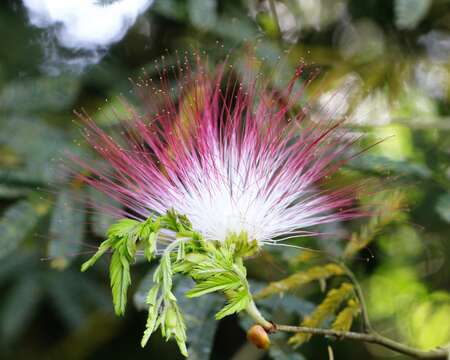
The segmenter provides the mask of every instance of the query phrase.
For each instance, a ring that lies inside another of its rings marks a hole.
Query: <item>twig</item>
[[[252,300],[246,308],[246,310],[248,314],[255,322],[263,327],[266,331],[270,331],[273,330],[273,324],[265,319],[263,315],[261,314],[253,300]]]
[[[355,275],[343,262],[330,257],[329,259],[338,265],[343,269],[345,274],[352,282],[357,297],[360,304],[363,323],[363,333],[347,331],[341,331],[330,329],[315,328],[300,326],[282,325],[269,322],[265,319],[257,309],[253,301],[251,309],[247,311],[251,317],[258,323],[264,327],[267,331],[272,333],[278,331],[298,333],[305,333],[315,335],[329,336],[338,339],[347,339],[376,344],[402,354],[410,356],[417,359],[435,359],[450,360],[450,347],[446,348],[439,348],[427,351],[413,348],[385,337],[377,333],[371,325],[363,292]]]
[[[363,321],[363,331],[366,333],[375,333],[375,332],[371,324],[367,309],[367,307],[363,293],[360,285],[354,274],[347,265],[342,262],[337,262],[337,264],[343,268],[345,272],[345,275],[350,279],[352,283],[360,304],[361,309],[361,313]]]
[[[330,329],[313,328],[298,326],[283,325],[275,324],[274,326],[276,331],[280,331],[298,333],[305,333],[315,335],[330,336],[339,339],[347,339],[376,344],[397,352],[419,359],[447,359],[449,352],[447,349],[437,349],[426,351],[413,348],[384,337],[378,334],[372,333],[374,334],[359,333],[347,331],[338,331]]]

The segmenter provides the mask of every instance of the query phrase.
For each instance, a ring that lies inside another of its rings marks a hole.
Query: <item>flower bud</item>
[[[257,347],[261,349],[268,349],[270,345],[270,341],[269,337],[267,333],[263,327],[259,325],[254,325],[248,330],[247,335],[247,339]]]

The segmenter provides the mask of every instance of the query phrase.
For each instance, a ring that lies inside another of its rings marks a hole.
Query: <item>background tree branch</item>
[[[305,333],[315,335],[319,335],[336,338],[337,339],[347,339],[359,341],[376,344],[402,354],[408,355],[414,358],[421,359],[442,359],[444,360],[449,359],[450,349],[448,348],[440,348],[426,351],[413,348],[397,342],[375,333],[370,333],[370,334],[347,331],[338,331],[330,329],[312,328],[299,326],[295,326],[275,324],[276,331],[280,331],[298,333]]]

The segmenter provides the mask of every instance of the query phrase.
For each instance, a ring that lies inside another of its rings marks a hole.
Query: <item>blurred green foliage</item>
[[[361,141],[362,147],[384,138],[380,144],[354,159],[342,172],[343,177],[370,178],[384,188],[401,190],[406,199],[397,221],[387,223],[372,233],[367,246],[351,262],[368,298],[369,312],[377,331],[420,348],[428,348],[450,342],[450,240],[450,2],[446,0],[406,1],[308,0],[274,0],[275,15],[269,1],[247,0],[157,0],[128,33],[124,40],[116,44],[99,64],[90,66],[83,73],[66,71],[51,75],[45,71],[46,56],[43,32],[30,26],[20,1],[8,0],[0,4],[0,32],[3,36],[0,51],[0,359],[42,359],[147,358],[157,353],[160,360],[177,358],[175,347],[155,337],[144,350],[138,344],[146,315],[130,308],[124,320],[114,319],[106,278],[106,262],[89,274],[79,274],[79,264],[94,252],[112,219],[105,215],[85,208],[87,200],[95,203],[100,195],[66,179],[58,166],[68,152],[92,156],[80,142],[79,127],[74,121],[73,109],[85,109],[104,126],[113,126],[121,114],[118,96],[122,95],[134,102],[129,76],[137,80],[143,68],[151,75],[155,74],[154,62],[164,55],[169,63],[175,51],[199,49],[208,51],[209,62],[216,63],[230,49],[236,59],[250,48],[272,69],[283,62],[283,69],[273,81],[282,83],[301,58],[322,70],[307,91],[313,116],[348,117],[347,130],[368,134]],[[327,343],[333,347],[336,359],[354,358],[383,359],[391,356],[377,347],[333,342],[325,339],[314,339],[294,352],[285,346],[283,335],[277,335],[268,354],[246,347],[244,330],[249,326],[244,318],[227,319],[217,323],[212,316],[223,304],[221,298],[211,296],[180,303],[188,318],[191,359],[310,359],[327,358]],[[270,249],[248,264],[254,292],[268,283],[306,269],[301,257],[308,258],[308,253],[292,249]],[[302,320],[324,296],[316,291],[334,285],[332,279],[308,284],[284,296],[261,301],[262,308],[278,321],[294,323]],[[327,239],[310,239],[294,242],[336,255],[343,254],[347,240],[367,223],[331,224],[325,231],[335,234]],[[132,284],[137,290],[134,300],[137,310],[143,310],[142,294],[150,287],[151,270],[139,264],[137,270],[142,280]],[[180,295],[191,286],[180,280],[175,290]],[[118,118],[111,111],[118,108]]]

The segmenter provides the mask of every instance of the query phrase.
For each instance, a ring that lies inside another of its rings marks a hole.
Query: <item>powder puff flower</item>
[[[303,89],[296,89],[295,85],[302,72],[300,68],[284,92],[277,92],[253,78],[241,84],[224,75],[224,65],[211,74],[199,61],[197,72],[181,67],[177,88],[169,88],[167,75],[163,69],[160,89],[147,79],[138,84],[139,92],[154,99],[145,102],[149,110],[144,116],[127,105],[131,119],[125,123],[121,132],[113,136],[103,131],[88,116],[83,115],[86,139],[104,160],[108,167],[90,165],[79,159],[78,164],[84,169],[80,176],[85,182],[117,201],[120,207],[103,209],[125,217],[110,228],[106,238],[94,256],[83,265],[82,270],[89,268],[106,251],[111,250],[110,276],[114,305],[117,314],[124,314],[128,288],[131,282],[130,269],[139,248],[150,262],[159,253],[161,258],[153,277],[154,283],[147,296],[149,312],[142,345],[146,344],[151,334],[159,327],[166,339],[175,338],[182,353],[187,356],[185,322],[172,290],[172,276],[178,272],[195,280],[195,286],[185,294],[189,298],[219,291],[226,295],[228,302],[216,315],[216,319],[245,310],[263,329],[272,330],[273,325],[262,316],[253,300],[243,260],[266,244],[279,244],[286,239],[312,234],[310,228],[316,225],[353,218],[363,214],[355,205],[355,186],[336,189],[325,189],[322,183],[336,172],[349,155],[345,156],[354,140],[338,134],[339,123],[315,122],[308,121],[304,109],[297,107]],[[162,99],[164,104],[153,114],[153,104]],[[173,100],[173,92],[178,93],[178,101]]]
[[[154,214],[163,214],[172,209],[188,218],[194,230],[200,233],[205,239],[223,241],[231,234],[246,233],[249,239],[257,241],[259,245],[278,243],[287,238],[309,234],[308,229],[316,225],[350,219],[362,213],[354,207],[354,186],[330,190],[321,189],[322,183],[338,170],[352,141],[337,132],[338,123],[308,122],[305,113],[297,104],[301,91],[294,92],[294,82],[302,75],[299,69],[285,91],[281,95],[252,79],[246,85],[232,82],[230,77],[224,86],[223,68],[209,75],[200,64],[197,75],[191,72],[180,80],[178,102],[174,103],[164,75],[159,89],[149,82],[138,83],[138,89],[146,96],[164,98],[164,104],[157,113],[141,116],[128,106],[132,118],[118,137],[113,138],[98,127],[87,116],[82,116],[87,126],[85,133],[88,141],[110,167],[100,169],[79,161],[90,176],[83,177],[87,183],[115,200],[124,207],[126,216],[143,220]]]

